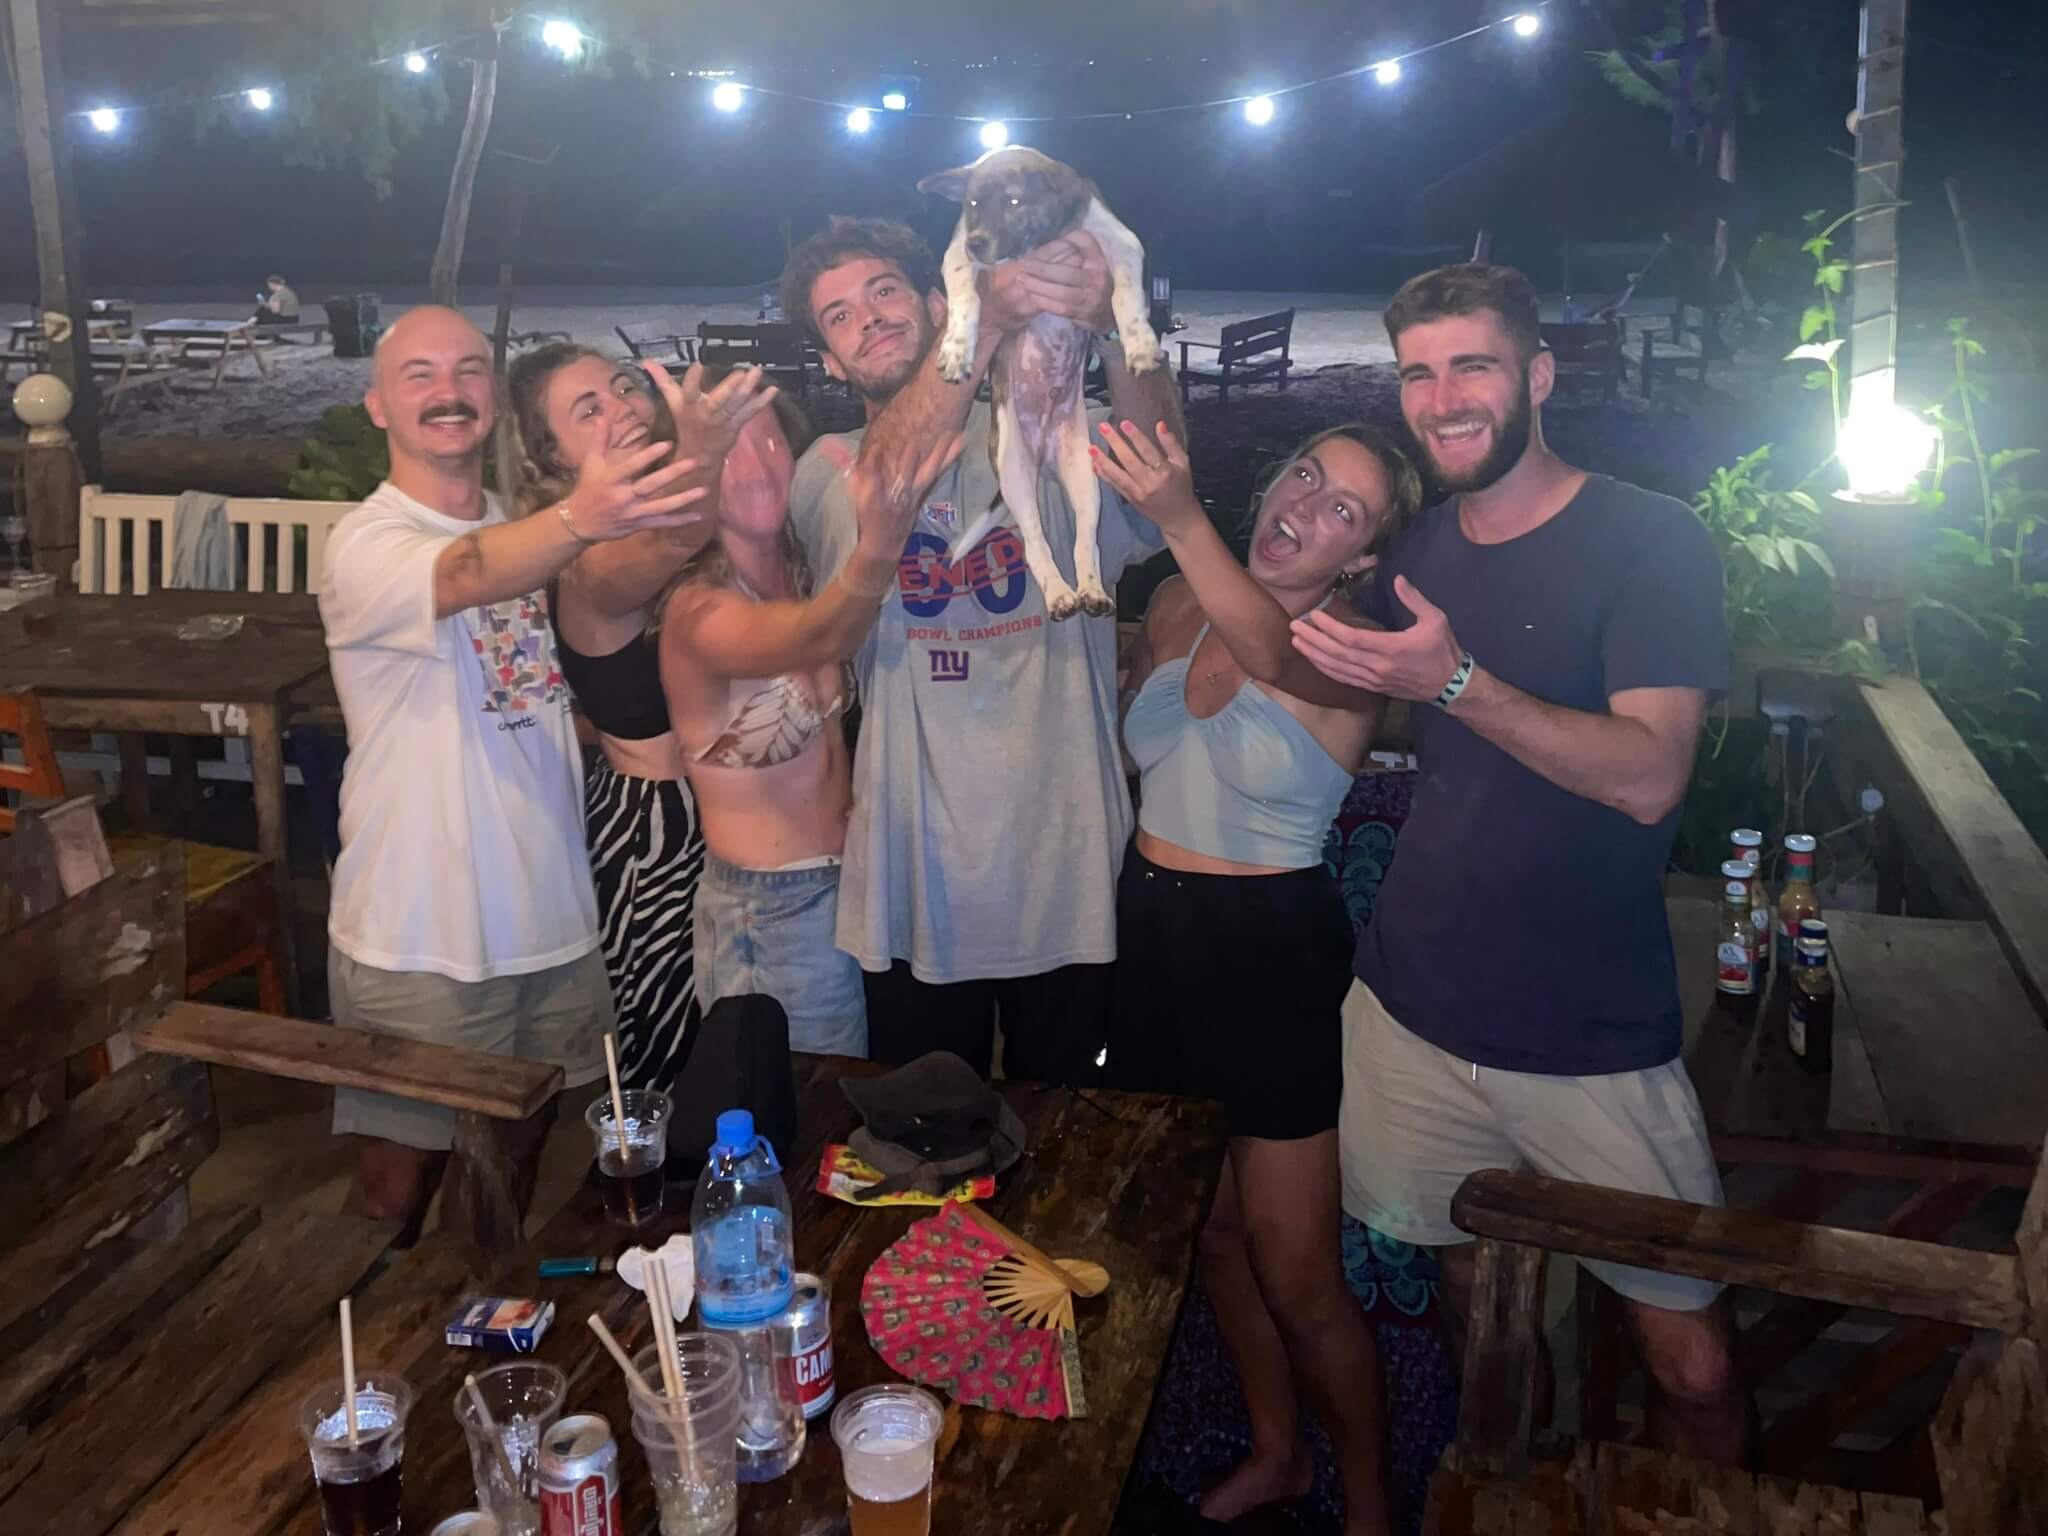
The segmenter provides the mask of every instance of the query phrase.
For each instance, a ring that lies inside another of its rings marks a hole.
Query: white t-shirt
[[[435,618],[434,566],[450,540],[505,519],[493,497],[480,524],[441,515],[387,483],[339,523],[330,539],[320,607],[350,746],[341,793],[341,854],[334,872],[329,931],[333,946],[359,964],[392,971],[430,971],[465,981],[535,972],[579,958],[598,945],[597,912],[581,823],[582,764],[543,592]]]

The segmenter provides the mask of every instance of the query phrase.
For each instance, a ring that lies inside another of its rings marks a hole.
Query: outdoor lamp
[[[1859,501],[1910,501],[1914,483],[1931,462],[1938,433],[1928,422],[1891,400],[1889,388],[1863,389],[1866,380],[1858,380],[1848,414],[1838,433],[1837,452],[1848,482],[1848,496]]]
[[[857,107],[848,112],[846,119],[846,125],[849,131],[856,134],[863,134],[869,131],[873,123],[873,112],[865,107]]]
[[[1522,13],[1512,17],[1511,26],[1517,36],[1525,39],[1533,37],[1538,33],[1541,27],[1541,18],[1532,13]]]
[[[1834,628],[1839,637],[1859,640],[1894,657],[1905,654],[1911,623],[1910,556],[1922,517],[1913,494],[1915,483],[1928,464],[1938,440],[1935,428],[1893,400],[1894,371],[1886,367],[1853,380],[1849,410],[1837,436],[1837,454],[1849,485],[1833,497],[1829,544],[1837,572],[1832,603]]]
[[[1274,115],[1275,107],[1271,96],[1261,95],[1249,99],[1244,103],[1243,112],[1247,121],[1255,126],[1262,126],[1270,123]]]
[[[1387,60],[1376,65],[1373,69],[1374,78],[1381,86],[1391,86],[1400,80],[1402,73],[1402,66],[1398,60]]]
[[[428,59],[424,53],[416,50],[408,52],[404,57],[403,62],[406,71],[416,74],[424,73],[428,68]]]
[[[1001,149],[1007,144],[1009,135],[1006,124],[999,120],[991,120],[984,123],[979,134],[980,141],[985,148],[991,151]]]
[[[718,110],[729,113],[737,111],[744,102],[745,87],[734,81],[721,81],[712,90],[712,103]]]
[[[274,94],[269,88],[257,87],[245,91],[245,97],[249,104],[259,111],[269,111],[274,103]]]
[[[92,127],[103,134],[113,134],[120,124],[120,113],[114,109],[106,107],[100,107],[91,110],[88,114],[88,119]]]
[[[884,94],[882,98],[882,105],[886,110],[898,112],[906,110],[908,105],[908,98],[902,91],[891,91]]]
[[[16,387],[13,398],[13,409],[16,415],[29,429],[29,442],[33,445],[63,442],[68,438],[62,425],[73,407],[72,391],[61,378],[49,373],[36,373],[27,377]]]

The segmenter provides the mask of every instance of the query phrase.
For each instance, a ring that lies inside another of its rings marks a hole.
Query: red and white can
[[[560,1419],[542,1435],[538,1458],[541,1536],[625,1536],[621,1511],[618,1449],[606,1419],[589,1413]]]
[[[800,1405],[806,1420],[819,1417],[832,1406],[836,1393],[830,1314],[830,1286],[818,1275],[800,1272],[795,1275],[791,1305],[776,1324],[780,1332],[779,1351],[791,1361]]]

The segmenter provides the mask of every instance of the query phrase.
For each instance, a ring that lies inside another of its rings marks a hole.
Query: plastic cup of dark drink
[[[611,1096],[602,1096],[588,1107],[585,1118],[594,1140],[598,1179],[607,1213],[615,1222],[638,1228],[661,1215],[668,1125],[673,1105],[667,1092],[656,1089],[629,1089],[620,1094],[626,1119],[622,1138]]]
[[[344,1383],[338,1377],[313,1391],[300,1403],[298,1424],[309,1450],[326,1536],[397,1536],[401,1529],[401,1482],[405,1423],[414,1399],[410,1385],[396,1373],[379,1371],[358,1374],[355,1397],[357,1444],[349,1445]]]
[[[943,1408],[931,1394],[907,1385],[893,1383],[852,1392],[834,1409],[830,1426],[841,1453],[848,1498],[851,1536],[929,1536],[936,1441],[943,1423]]]

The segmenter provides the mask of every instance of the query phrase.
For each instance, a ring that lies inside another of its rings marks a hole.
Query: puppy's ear
[[[924,177],[918,184],[918,191],[938,195],[957,203],[964,201],[968,179],[972,170],[972,166],[960,166]]]

